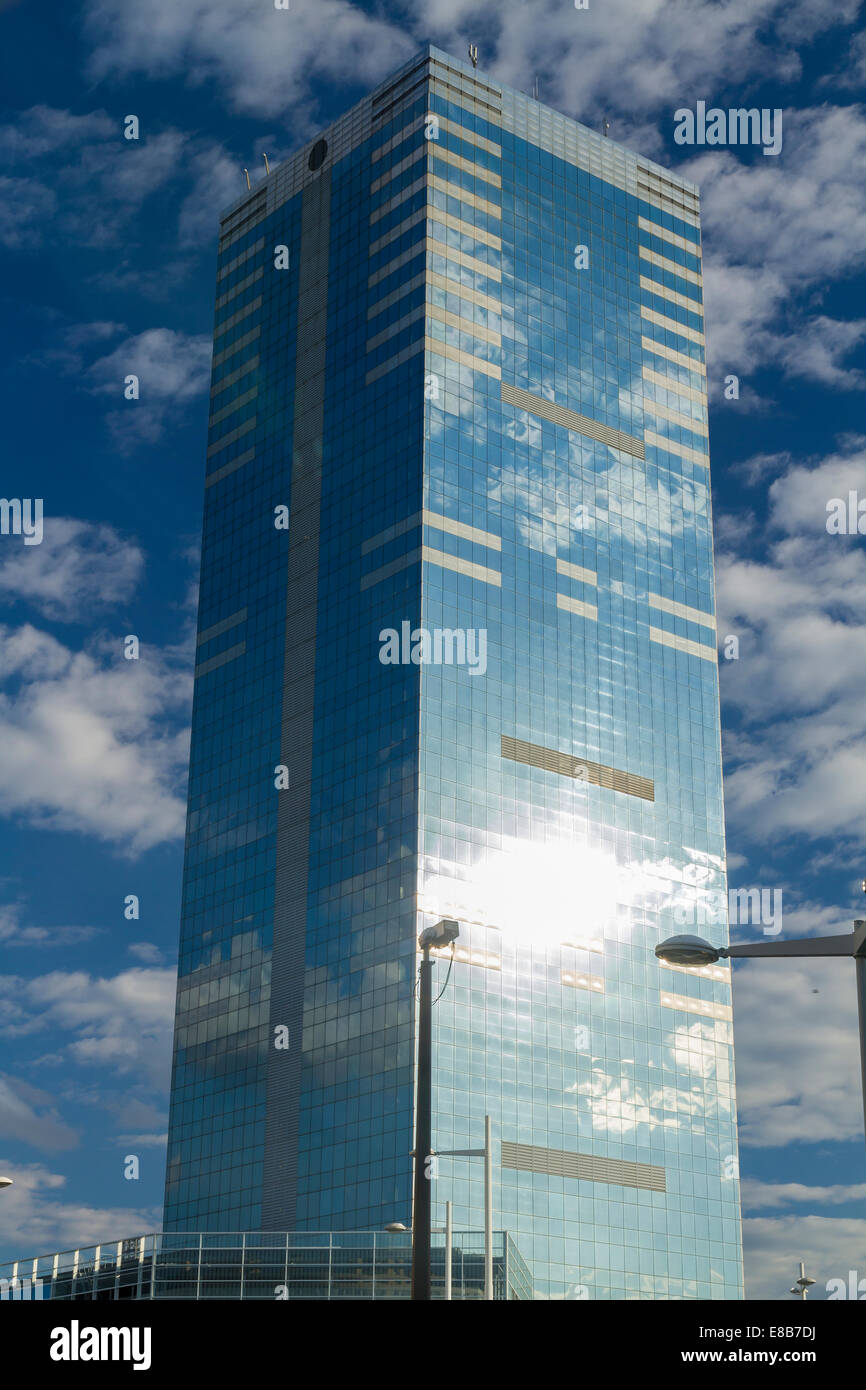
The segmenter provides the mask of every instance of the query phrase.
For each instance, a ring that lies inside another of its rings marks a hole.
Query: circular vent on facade
[[[313,171],[318,170],[323,164],[328,152],[328,145],[326,140],[320,139],[313,147],[309,155],[308,162],[309,169]]]

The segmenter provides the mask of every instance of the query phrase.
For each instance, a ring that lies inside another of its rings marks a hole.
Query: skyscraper
[[[530,1262],[536,1292],[552,1298],[742,1297],[729,970],[661,967],[652,948],[726,889],[697,189],[667,171],[431,46],[239,201],[221,221],[165,1230],[351,1230],[411,1221],[416,948],[418,929],[447,915],[460,923],[460,938],[437,964],[434,1021],[434,1149],[478,1147],[490,1113],[495,1135],[495,1219]],[[434,1219],[450,1197],[457,1228],[483,1225],[482,1164],[443,1156],[433,1167]],[[722,919],[701,933],[726,940]]]

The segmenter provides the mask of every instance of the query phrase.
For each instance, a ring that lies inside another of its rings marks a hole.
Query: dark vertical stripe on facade
[[[303,192],[298,284],[297,342],[284,664],[281,760],[289,769],[289,788],[279,792],[268,1073],[266,1131],[262,1200],[262,1230],[295,1230],[296,1213],[300,1093],[314,708],[322,446],[326,342],[330,200],[330,171],[326,171]],[[273,1047],[274,1029],[281,1024],[289,1029],[289,1050],[279,1051]]]

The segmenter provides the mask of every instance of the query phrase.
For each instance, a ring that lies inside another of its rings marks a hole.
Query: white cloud
[[[69,621],[92,621],[93,613],[110,605],[125,603],[130,598],[142,575],[145,560],[138,545],[110,526],[47,514],[44,519],[42,543],[30,546],[5,544],[0,553],[0,594],[8,600],[23,600],[51,618]]]
[[[127,949],[135,958],[148,965],[160,965],[164,958],[164,953],[153,942],[134,942],[129,945]]]
[[[134,967],[111,977],[95,977],[84,971],[55,971],[30,979],[9,976],[0,979],[0,999],[7,1006],[0,1016],[0,1032],[10,1037],[50,1036],[55,1051],[45,1060],[51,1066],[64,1059],[86,1066],[97,1064],[101,1071],[139,1078],[153,1088],[164,1089],[168,1079],[176,981],[176,970]],[[73,1033],[72,1041],[64,1041],[64,1033]]]
[[[140,661],[123,661],[119,639],[87,652],[73,652],[51,636],[28,625],[15,629],[0,626],[0,663],[9,684],[0,694],[0,738],[5,750],[0,766],[0,792],[4,814],[54,829],[93,835],[133,854],[182,835],[184,812],[182,793],[188,750],[187,728],[177,729],[177,718],[186,720],[191,694],[191,666],[184,652],[144,647]]]
[[[16,1140],[42,1150],[65,1150],[76,1147],[79,1141],[77,1133],[60,1120],[51,1097],[18,1079],[0,1073],[0,1128],[6,1140]]]
[[[739,719],[738,731],[726,733],[726,804],[731,823],[757,843],[796,837],[813,842],[833,836],[860,846],[866,841],[866,740],[862,717],[863,672],[866,668],[866,557],[859,537],[827,534],[827,500],[855,488],[866,499],[866,454],[857,440],[819,464],[792,463],[769,485],[770,525],[757,559],[753,535],[739,535],[735,519],[723,532],[728,548],[717,551],[719,631],[740,636],[740,660],[721,662],[722,692],[730,730],[733,712]]]
[[[848,1279],[848,1271],[853,1268],[866,1275],[866,1219],[811,1215],[775,1218],[752,1218],[743,1222],[747,1298],[792,1301],[788,1293],[799,1273],[799,1260],[805,1260],[807,1275],[817,1281],[809,1295],[810,1299],[826,1298],[826,1282],[833,1278]]]
[[[83,374],[84,384],[96,394],[118,402],[118,407],[107,414],[106,423],[116,447],[124,454],[142,444],[151,444],[159,440],[170,426],[178,420],[185,404],[206,392],[210,377],[212,341],[209,335],[189,335],[167,328],[153,328],[131,336],[88,366]],[[129,401],[123,399],[124,383],[130,374],[138,378],[139,398]]]
[[[717,369],[742,374],[770,363],[792,377],[809,378],[835,388],[854,389],[864,386],[864,374],[843,364],[846,356],[863,341],[866,331],[863,320],[835,320],[819,311],[828,283],[855,275],[866,263],[866,186],[850,174],[866,160],[866,113],[861,106],[823,106],[784,113],[784,145],[781,157],[744,163],[733,149],[708,151],[677,169],[701,185],[705,258],[704,269],[708,350]]]
[[[73,945],[90,939],[97,934],[100,929],[87,926],[60,926],[46,927],[23,924],[23,907],[19,904],[7,904],[0,906],[0,943],[7,946],[40,947]]]
[[[16,1256],[21,1258],[92,1245],[161,1229],[161,1211],[155,1207],[95,1207],[65,1199],[68,1179],[39,1164],[22,1165],[5,1158],[0,1161],[0,1171],[14,1178],[14,1185],[3,1193],[0,1205],[0,1246],[6,1259]]]
[[[92,0],[87,9],[86,35],[93,45],[88,68],[93,79],[126,78],[140,72],[157,79],[183,74],[193,87],[215,82],[236,110],[259,115],[284,113],[300,107],[296,135],[302,140],[315,129],[316,89],[321,82],[350,81],[364,88],[372,86],[413,54],[419,44],[404,31],[405,15],[393,24],[343,0],[294,0],[289,11],[279,11],[259,0],[189,0],[181,7],[172,0],[154,0],[144,9],[115,0]]]
[[[736,966],[734,981],[734,1021],[737,1050],[737,1093],[741,1144],[745,1147],[769,1147],[808,1142],[845,1141],[862,1138],[863,1120],[859,1068],[856,996],[853,962],[846,958],[756,960]]]
[[[850,1202],[862,1202],[866,1197],[866,1183],[846,1185],[812,1186],[796,1182],[780,1183],[769,1183],[753,1179],[743,1179],[741,1183],[741,1195],[744,1209],[754,1211],[776,1209],[806,1204],[813,1205],[844,1205]]]
[[[53,190],[38,181],[0,176],[0,244],[12,250],[31,248],[41,240],[45,227],[55,216],[57,205],[57,197]]]
[[[633,123],[643,114],[663,112],[670,124],[680,96],[693,90],[712,101],[714,83],[746,81],[764,75],[771,52],[776,81],[797,78],[801,68],[796,46],[854,16],[856,0],[846,0],[840,8],[774,0],[735,0],[723,6],[700,0],[616,0],[582,11],[558,0],[421,0],[410,13],[394,4],[372,13],[345,0],[292,0],[291,10],[279,13],[255,0],[191,0],[180,8],[170,0],[156,0],[144,11],[117,0],[89,0],[86,33],[93,46],[89,71],[98,79],[144,73],[157,79],[183,73],[192,86],[214,81],[238,110],[260,114],[287,114],[310,105],[320,80],[371,86],[412,55],[428,39],[462,57],[471,38],[479,41],[481,68],[498,79],[525,90],[542,73],[542,97],[552,105],[597,124],[599,112],[618,113]]]

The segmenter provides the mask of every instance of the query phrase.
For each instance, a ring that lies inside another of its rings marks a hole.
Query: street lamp
[[[422,952],[422,959],[419,969],[419,1014],[416,1080],[416,1106],[414,1164],[414,1195],[412,1229],[411,1293],[412,1301],[429,1301],[431,1297],[431,1185],[427,1165],[432,1146],[432,963],[429,950],[433,946],[446,946],[454,942],[459,934],[458,922],[444,918],[435,925],[423,929],[418,939]]]
[[[795,1281],[795,1285],[788,1292],[804,1301],[807,1299],[807,1290],[810,1286],[814,1285],[816,1281],[805,1274],[805,1265],[802,1260],[799,1267],[800,1269],[800,1277]]]
[[[452,1263],[453,1241],[452,1212],[452,1204],[449,1199],[445,1204],[445,1227],[430,1228],[432,1232],[445,1234],[445,1300],[452,1301]],[[392,1222],[385,1225],[384,1230],[388,1233],[394,1234],[407,1233],[409,1229],[402,1222]]]
[[[703,967],[724,958],[763,957],[787,958],[798,957],[853,957],[855,964],[858,1005],[861,1072],[864,1116],[864,1133],[866,1133],[866,920],[855,920],[853,933],[785,941],[777,940],[732,945],[727,947],[715,947],[697,936],[681,935],[672,937],[655,946],[655,956],[669,964],[690,967]]]
[[[0,1189],[4,1189],[10,1187],[13,1183],[13,1179],[4,1176],[0,1176]]]

